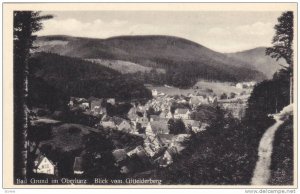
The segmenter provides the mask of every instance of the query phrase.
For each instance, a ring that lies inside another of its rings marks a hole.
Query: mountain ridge
[[[246,50],[232,53],[226,53],[227,56],[243,61],[247,61],[252,64],[255,68],[261,72],[263,72],[269,79],[272,78],[273,74],[280,69],[282,68],[279,64],[283,65],[287,65],[287,63],[282,59],[281,59],[277,61],[264,53],[267,47],[257,47],[255,48]]]
[[[143,66],[154,68],[161,68],[173,74],[179,71],[186,73],[186,76],[190,76],[194,79],[202,78],[210,80],[229,81],[237,82],[240,81],[247,81],[251,80],[260,81],[266,78],[264,74],[258,71],[250,64],[244,61],[238,60],[224,54],[212,50],[202,45],[180,37],[156,35],[124,36],[120,36],[103,39],[76,37],[61,35],[55,35],[51,36],[46,36],[38,37],[35,45],[40,47],[36,51],[55,53],[60,55],[85,59],[99,59],[120,60],[127,61],[139,64]]]

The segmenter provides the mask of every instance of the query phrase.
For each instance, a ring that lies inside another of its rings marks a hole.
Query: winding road
[[[276,132],[279,127],[284,121],[281,120],[279,115],[275,115],[273,116],[276,121],[276,123],[267,129],[262,138],[259,145],[258,152],[258,156],[259,156],[254,172],[251,182],[252,185],[267,185],[270,177],[271,172],[270,168],[271,162],[271,158],[273,147],[273,142],[275,135]]]

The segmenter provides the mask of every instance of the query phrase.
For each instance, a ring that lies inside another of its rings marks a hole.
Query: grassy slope
[[[127,61],[117,60],[99,59],[87,59],[87,61],[89,61],[100,64],[102,66],[104,66],[115,70],[123,74],[133,73],[140,72],[149,72],[153,69],[152,68],[143,66],[139,64]],[[157,71],[161,73],[164,73],[165,71],[164,69],[158,68]]]
[[[293,183],[293,167],[294,169],[293,162],[294,164],[293,157],[293,123],[291,119],[287,121],[277,130],[275,137],[272,157],[271,170],[271,178],[269,181],[270,184],[275,185],[292,185]]]
[[[194,93],[207,94],[209,93],[207,89],[211,89],[215,95],[219,96],[225,92],[225,93],[230,94],[231,92],[238,93],[244,91],[247,93],[251,92],[251,90],[247,89],[243,89],[237,88],[234,86],[230,85],[230,83],[226,82],[210,82],[203,80],[198,82],[197,83],[195,86],[199,88],[195,88],[194,86],[194,89],[190,88],[191,89],[180,89],[175,87],[155,86],[146,86],[150,89],[155,89],[160,92],[162,92],[169,95],[186,95],[190,93],[192,94]]]
[[[92,132],[97,132],[97,130],[93,128],[86,126],[78,124],[64,123],[64,124],[57,126],[53,126],[52,131],[52,138],[48,140],[41,142],[41,146],[46,145],[50,145],[55,148],[61,149],[66,152],[67,151],[76,150],[82,148],[83,148],[83,139],[84,135],[86,135]],[[79,130],[77,133],[70,133],[69,130],[71,128],[75,128]]]

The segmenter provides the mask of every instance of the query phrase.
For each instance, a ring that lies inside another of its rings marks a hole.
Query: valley
[[[248,52],[225,54],[213,51],[201,45],[182,38],[167,36],[124,36],[105,39],[96,39],[65,36],[39,36],[35,43],[37,47],[30,60],[30,69],[29,104],[31,109],[30,116],[34,136],[30,137],[31,163],[31,176],[56,178],[60,177],[83,178],[90,184],[94,184],[94,177],[120,179],[119,184],[123,184],[128,177],[144,178],[151,177],[161,180],[163,184],[171,184],[178,181],[173,174],[181,173],[184,183],[191,184],[195,181],[202,184],[250,184],[251,174],[255,166],[258,141],[262,135],[261,128],[266,129],[273,121],[263,112],[256,112],[254,105],[257,101],[253,96],[261,84],[270,82],[270,75],[266,71],[270,66],[258,67],[265,64],[261,48],[257,55],[264,62],[252,60],[253,52],[246,57]],[[253,124],[252,116],[261,116],[266,122]],[[43,161],[47,161],[47,167],[38,165]],[[186,161],[187,157],[192,159]],[[209,172],[214,172],[208,176]]]

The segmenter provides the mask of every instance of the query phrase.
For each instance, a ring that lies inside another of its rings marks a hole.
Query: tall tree
[[[278,19],[278,24],[276,24],[274,28],[276,31],[275,35],[273,38],[272,42],[273,46],[269,48],[266,49],[266,54],[269,55],[277,60],[281,58],[285,59],[288,65],[288,67],[283,66],[285,67],[284,68],[289,71],[290,77],[290,103],[294,102],[293,101],[293,43],[294,23],[293,25],[294,19],[293,13],[292,11],[288,11],[283,13],[282,14]]]
[[[13,42],[14,46],[13,50],[14,60],[14,105],[14,178],[26,178],[28,173],[27,157],[28,153],[28,142],[27,137],[29,120],[28,113],[27,101],[28,95],[28,77],[29,69],[28,62],[30,55],[31,50],[34,49],[33,42],[37,37],[32,33],[34,33],[42,29],[42,20],[49,19],[53,17],[51,15],[47,15],[41,16],[40,12],[28,11],[14,11],[13,32]]]

